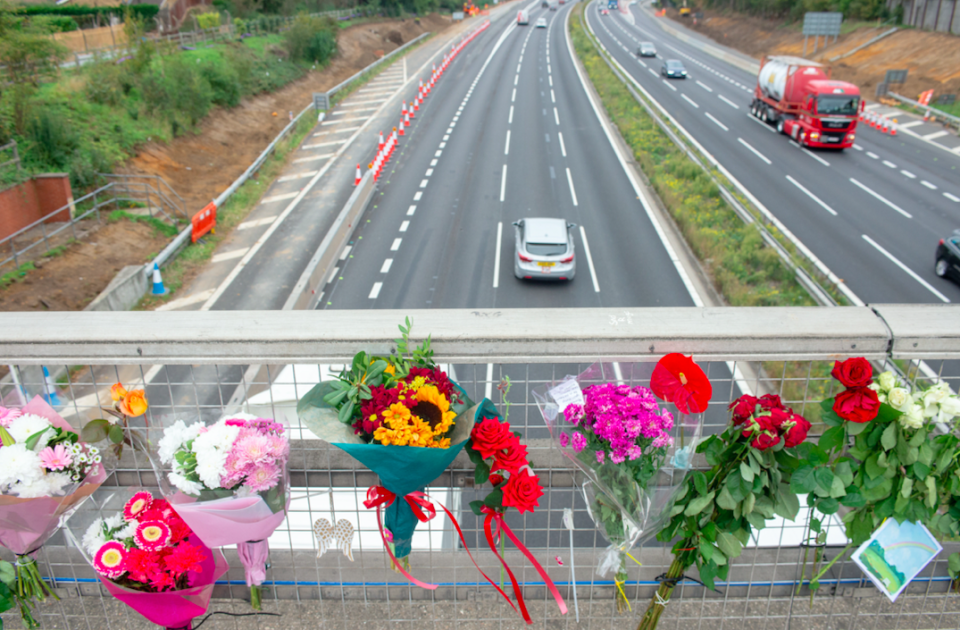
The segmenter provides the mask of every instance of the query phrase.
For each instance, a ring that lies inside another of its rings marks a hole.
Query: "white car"
[[[574,240],[571,232],[577,225],[558,218],[526,218],[513,223],[515,230],[515,276],[519,279],[573,280],[576,269]]]
[[[547,22],[545,18],[540,18],[536,21],[535,26],[537,28],[547,28]]]

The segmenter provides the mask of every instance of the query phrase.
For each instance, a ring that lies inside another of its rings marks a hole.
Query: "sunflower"
[[[433,436],[441,436],[448,432],[452,426],[456,413],[450,410],[450,401],[433,385],[424,385],[416,390],[415,397],[418,402],[411,410],[412,413],[428,422],[433,431]]]

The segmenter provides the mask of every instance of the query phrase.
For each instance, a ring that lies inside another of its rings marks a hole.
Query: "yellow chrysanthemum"
[[[381,416],[386,424],[396,425],[392,427],[397,429],[408,422],[411,416],[410,409],[405,405],[398,403],[394,403],[387,409],[381,412]]]
[[[387,374],[391,375],[391,376],[395,374],[395,368],[392,364],[388,364],[384,371]]]
[[[422,404],[429,404],[436,408],[439,412],[439,420],[435,425],[433,429],[433,436],[439,436],[445,434],[452,426],[457,413],[450,410],[450,402],[434,385],[427,385],[417,390],[416,395],[417,400]]]

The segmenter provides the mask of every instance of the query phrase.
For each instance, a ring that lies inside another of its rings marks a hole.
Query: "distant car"
[[[687,78],[687,72],[681,61],[677,60],[666,60],[661,68],[661,74],[669,78]]]
[[[609,14],[609,10],[605,8],[604,8],[599,12],[603,15],[607,15]]]
[[[550,4],[549,0],[543,0],[541,4],[541,8],[548,8]]]
[[[952,278],[960,283],[960,230],[955,230],[951,236],[945,239],[941,239],[936,250],[936,254],[935,273],[939,276],[945,278]]]
[[[537,28],[547,28],[547,22],[545,18],[540,18],[536,20],[535,27]]]
[[[558,218],[525,218],[513,223],[515,230],[515,276],[520,279],[572,280],[576,272],[575,250],[572,231],[577,225]]]
[[[565,0],[559,0],[559,4],[561,5],[565,4]]]
[[[655,47],[653,43],[649,42],[641,42],[637,50],[637,55],[641,57],[656,57],[657,52]]]
[[[519,25],[527,25],[529,21],[529,13],[525,10],[521,10],[518,12],[517,23]]]
[[[552,0],[549,5],[549,10],[552,11],[557,11],[558,9],[558,5],[556,1],[557,0]]]

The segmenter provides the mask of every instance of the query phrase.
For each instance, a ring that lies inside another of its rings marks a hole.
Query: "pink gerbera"
[[[135,532],[134,539],[138,547],[146,551],[154,551],[162,548],[168,544],[171,536],[171,531],[169,526],[165,522],[153,520],[155,521],[146,521],[140,524]]]
[[[17,409],[11,409],[4,407],[0,407],[0,426],[4,427],[8,427],[11,422],[22,415],[21,411]]]
[[[281,470],[279,466],[272,462],[267,462],[259,465],[254,468],[247,477],[246,484],[251,491],[258,492],[268,490],[276,485],[279,479]]]
[[[136,520],[141,513],[150,508],[153,502],[153,497],[150,492],[142,491],[134,494],[124,507],[123,514],[125,520],[129,521]]]
[[[70,453],[62,444],[58,444],[54,447],[46,447],[38,455],[44,468],[48,470],[62,470],[70,465],[73,461]]]
[[[202,572],[202,563],[206,557],[202,547],[185,542],[183,542],[176,547],[170,554],[165,557],[164,562],[166,567],[174,576],[178,578],[188,571],[198,572]]]
[[[109,541],[100,547],[94,559],[94,568],[101,574],[109,578],[118,578],[126,571],[125,567],[126,551],[125,547],[119,542],[115,541]]]

